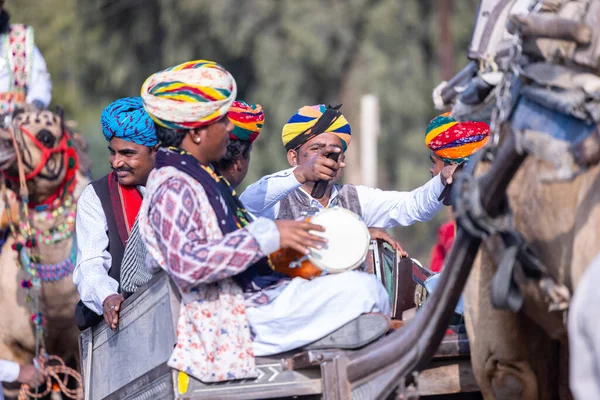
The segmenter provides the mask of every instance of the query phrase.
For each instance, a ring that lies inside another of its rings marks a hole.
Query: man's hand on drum
[[[384,229],[380,228],[369,228],[369,232],[373,240],[374,239],[378,239],[388,243],[393,249],[398,251],[402,257],[409,257],[408,253],[404,250],[400,243]]]
[[[107,297],[106,298],[103,303],[103,313],[104,319],[107,325],[114,331],[117,327],[117,326],[121,304],[124,300],[124,297],[120,294],[114,294]]]
[[[307,222],[290,220],[276,220],[275,223],[279,231],[280,237],[280,248],[291,248],[303,254],[309,254],[309,248],[321,249],[322,244],[327,243],[327,239],[310,233],[309,231],[323,232],[325,231],[324,227]]]
[[[302,184],[309,182],[316,182],[321,180],[330,181],[335,178],[339,170],[345,167],[345,163],[343,161],[343,154],[341,154],[337,162],[327,157],[331,154],[343,152],[341,148],[337,146],[328,145],[319,150],[306,162],[301,163],[294,171],[294,173],[298,181]],[[298,154],[298,158],[303,157],[311,157],[310,153],[306,154]]]

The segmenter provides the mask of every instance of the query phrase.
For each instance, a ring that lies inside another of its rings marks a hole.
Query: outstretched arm
[[[257,216],[271,219],[275,219],[279,209],[279,202],[301,186],[301,184],[294,174],[295,168],[290,168],[264,177],[249,186],[241,195],[240,199],[248,211]]]
[[[438,174],[424,185],[410,192],[384,191],[363,186],[356,186],[361,205],[363,217],[367,226],[372,227],[388,228],[400,225],[405,226],[409,226],[416,222],[423,222],[428,221],[433,218],[436,213],[442,209],[443,205],[438,199],[443,190],[444,186]]]

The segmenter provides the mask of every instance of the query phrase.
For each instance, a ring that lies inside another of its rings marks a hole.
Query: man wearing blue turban
[[[111,171],[108,175],[94,181],[84,189],[78,202],[76,224],[77,246],[77,263],[72,277],[82,299],[76,308],[75,319],[81,330],[101,322],[102,316],[110,327],[116,330],[119,309],[125,298],[150,279],[150,274],[140,267],[143,263],[144,251],[137,228],[137,216],[140,209],[149,173],[153,169],[157,145],[156,129],[153,121],[145,111],[140,97],[119,99],[106,107],[100,117],[102,132],[109,144]]]

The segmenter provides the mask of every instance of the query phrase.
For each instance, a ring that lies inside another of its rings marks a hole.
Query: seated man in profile
[[[226,154],[221,160],[214,164],[215,170],[231,187],[234,191],[239,186],[246,176],[248,171],[250,160],[250,154],[253,143],[257,138],[263,126],[264,120],[264,113],[260,104],[248,104],[242,101],[234,101],[228,113],[228,117],[233,125],[233,129],[230,133],[230,140]]]

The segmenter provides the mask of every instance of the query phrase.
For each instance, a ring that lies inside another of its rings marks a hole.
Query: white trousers
[[[270,303],[262,306],[247,308],[246,312],[254,338],[253,348],[255,356],[266,356],[291,350],[306,345],[324,337],[364,313],[379,312],[389,316],[390,310],[388,294],[383,286],[374,275],[356,271],[349,271],[343,273],[323,276],[309,281],[301,278],[294,278],[276,299]]]

